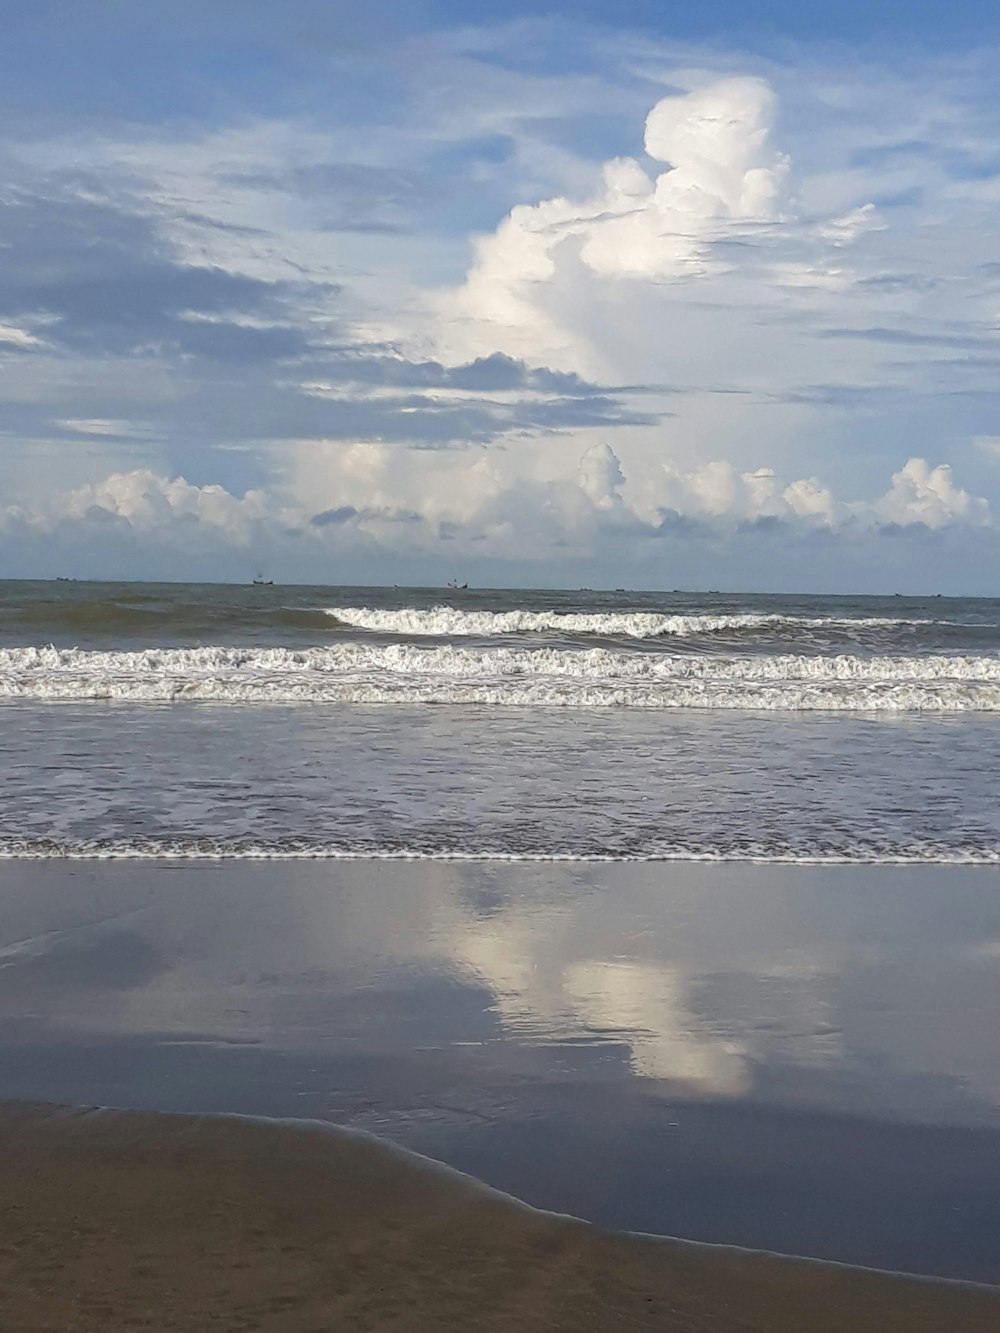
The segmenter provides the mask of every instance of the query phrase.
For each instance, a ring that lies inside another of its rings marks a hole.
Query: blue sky
[[[508,583],[996,592],[1000,545],[1000,98],[994,89],[1000,18],[995,6],[726,4],[702,7],[647,3],[603,4],[339,4],[329,0],[36,3],[7,5],[0,72],[7,98],[0,147],[0,574],[191,577],[309,579]]]

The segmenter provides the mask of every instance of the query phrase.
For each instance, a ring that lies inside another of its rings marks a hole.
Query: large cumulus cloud
[[[688,279],[731,268],[734,258],[722,248],[754,239],[786,218],[789,159],[772,143],[777,100],[768,82],[752,76],[712,81],[695,90],[662,98],[647,115],[644,134],[645,164],[635,157],[617,157],[604,162],[598,187],[584,200],[557,196],[532,205],[516,205],[492,234],[480,238],[465,284],[445,300],[443,310],[454,306],[471,328],[465,336],[497,339],[507,347],[545,347],[548,354],[580,356],[582,348],[560,316],[557,288],[584,280],[619,279],[656,283]],[[872,225],[871,210],[865,205],[843,218],[828,221],[834,243],[844,245]]]

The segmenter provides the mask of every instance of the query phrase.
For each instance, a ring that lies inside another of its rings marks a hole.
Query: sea
[[[757,595],[718,593],[55,582],[0,582],[0,856],[7,858],[394,858],[531,861],[736,861],[810,863],[999,863],[1000,847],[1000,599]]]

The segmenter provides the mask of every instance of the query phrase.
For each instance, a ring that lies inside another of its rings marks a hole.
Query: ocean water
[[[10,856],[574,858],[592,860],[686,859],[853,863],[1000,863],[1000,600],[722,595],[718,594],[59,583],[0,583],[0,855]]]

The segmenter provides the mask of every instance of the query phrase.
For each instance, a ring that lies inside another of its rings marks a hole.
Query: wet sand
[[[1000,1008],[1000,902],[995,871],[964,868],[358,864],[0,863],[0,1098],[312,1119],[368,1131],[438,1160],[542,1209],[567,1212],[611,1231],[641,1231],[912,1273],[1000,1284],[1000,1057],[994,1017]]]
[[[773,1255],[600,1231],[584,1223],[532,1209],[448,1169],[366,1135],[309,1122],[52,1107],[13,1102],[0,1104],[0,1147],[5,1175],[0,1203],[0,1327],[24,1333],[106,1333],[145,1328],[319,1333],[323,1330],[517,1330],[521,1333],[648,1329],[692,1333],[994,1333],[1000,1325],[1000,1289],[922,1280]]]

